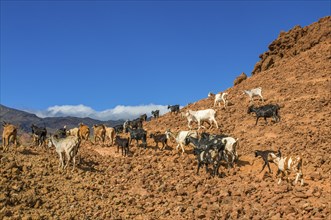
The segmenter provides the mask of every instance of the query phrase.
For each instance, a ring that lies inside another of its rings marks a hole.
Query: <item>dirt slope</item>
[[[170,142],[170,147],[163,151],[155,150],[153,141],[149,139],[147,150],[131,145],[131,155],[125,158],[116,152],[116,147],[104,147],[83,142],[81,149],[82,160],[76,171],[62,173],[58,171],[58,157],[53,149],[44,150],[34,147],[29,147],[27,143],[8,153],[1,153],[0,198],[0,219],[282,219],[330,219],[331,199],[330,178],[331,166],[330,162],[331,140],[330,126],[331,106],[330,101],[331,79],[331,39],[327,38],[309,49],[301,52],[295,56],[280,60],[277,66],[256,74],[234,87],[227,90],[232,105],[225,109],[217,108],[217,120],[221,128],[207,131],[213,133],[225,133],[240,139],[239,154],[239,162],[235,168],[228,170],[221,166],[221,177],[212,178],[202,168],[199,175],[195,174],[197,166],[191,147],[186,148],[187,152],[183,155],[177,154],[175,149],[176,144]],[[278,186],[275,175],[276,167],[271,163],[274,174],[270,175],[265,172],[260,173],[263,160],[254,158],[253,151],[257,149],[278,149],[282,149],[284,155],[291,154],[303,154],[304,159],[303,166],[305,186],[293,186],[284,182]],[[282,106],[280,111],[281,122],[265,125],[263,119],[255,126],[255,116],[247,114],[248,98],[242,94],[242,89],[249,89],[262,86],[265,103],[255,100],[255,104],[277,103]],[[173,131],[187,130],[187,121],[179,115],[175,116],[168,113],[158,119],[144,124],[144,128],[149,132],[164,131],[169,128]],[[204,109],[212,107],[214,100],[206,98],[182,109]],[[330,24],[331,18],[327,17],[328,23]]]

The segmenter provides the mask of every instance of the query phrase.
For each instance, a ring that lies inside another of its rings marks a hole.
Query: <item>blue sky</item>
[[[330,1],[159,1],[5,1],[1,0],[1,88],[0,103],[9,107],[33,112],[40,116],[58,116],[62,115],[89,116],[103,120],[134,117],[141,113],[148,113],[152,110],[158,108],[164,113],[167,105],[178,104],[182,106],[206,97],[209,91],[216,93],[223,91],[232,86],[236,76],[243,72],[250,75],[261,53],[265,52],[269,44],[276,39],[280,31],[288,31],[296,25],[306,26],[330,14]]]

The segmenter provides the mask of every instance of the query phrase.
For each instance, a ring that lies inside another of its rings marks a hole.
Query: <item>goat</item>
[[[111,146],[112,145],[113,145],[115,140],[116,132],[115,134],[115,129],[111,127],[105,127],[105,139],[108,138],[109,138]]]
[[[124,132],[124,128],[123,124],[118,124],[120,125],[116,125],[113,127],[115,131],[115,133],[118,133],[116,134]]]
[[[94,143],[96,144],[99,139],[103,144],[105,140],[105,138],[106,130],[104,125],[102,124],[98,125],[93,125],[94,137]]]
[[[227,99],[228,93],[220,93],[216,94],[216,95],[210,92],[209,91],[208,97],[214,97],[214,108],[218,102],[219,107],[221,106],[220,102],[223,101],[224,108],[226,108],[226,107],[228,103]]]
[[[233,168],[234,163],[238,158],[238,156],[236,148],[239,142],[238,143],[239,138],[235,139],[232,137],[224,137],[223,139],[222,137],[222,142],[225,146],[225,153],[224,155],[228,164],[228,168],[231,166],[229,166],[230,164]]]
[[[117,135],[115,139],[115,143],[118,147],[117,148],[117,152],[119,152],[119,148],[121,148],[121,151],[123,156],[127,156],[129,152],[129,138],[122,138],[118,136]]]
[[[32,124],[31,127],[32,131],[32,135],[36,138],[35,141],[35,143],[39,146],[44,145],[46,140],[47,130],[45,127],[41,128],[42,127],[37,127],[36,125]]]
[[[168,110],[169,108],[171,113],[175,113],[175,114],[179,113],[180,110],[179,105],[171,105],[173,106],[168,105]]]
[[[261,87],[257,87],[259,88],[255,88],[250,90],[245,90],[244,89],[243,94],[247,94],[249,97],[251,102],[253,102],[253,97],[258,96],[262,99],[262,102],[264,102],[264,100],[262,94],[262,89]]]
[[[254,153],[255,153],[255,157],[259,157],[259,156],[263,159],[264,163],[261,172],[260,170],[260,174],[264,169],[267,165],[268,166],[269,172],[272,173],[272,171],[270,167],[269,162],[272,162],[272,160],[269,160],[269,154],[272,153],[276,154],[277,153],[276,151],[268,150],[263,151],[259,150],[255,150]]]
[[[269,152],[268,158],[274,162],[278,167],[277,175],[281,174],[281,175],[278,182],[279,185],[281,182],[283,177],[286,177],[287,181],[289,181],[289,177],[288,177],[291,172],[296,172],[296,176],[295,180],[292,184],[296,185],[300,178],[301,180],[301,185],[302,187],[304,183],[302,169],[303,162],[302,161],[302,156],[290,156],[282,157],[280,150],[278,150],[278,154],[270,153]]]
[[[16,148],[18,146],[17,141],[17,127],[9,123],[5,122],[4,121],[2,125],[3,127],[3,132],[2,136],[3,146],[3,150],[4,152],[9,150],[9,145],[11,141],[15,144]]]
[[[185,141],[186,137],[191,136],[197,138],[198,136],[198,135],[196,131],[181,131],[176,135],[169,130],[168,130],[164,133],[166,134],[168,139],[171,137],[173,137],[177,143],[176,149],[178,152],[178,149],[179,145],[182,149],[182,153],[186,152],[185,151],[184,149]]]
[[[128,130],[130,134],[130,139],[129,144],[131,144],[132,139],[135,139],[136,141],[136,145],[138,148],[138,141],[141,140],[145,150],[147,146],[147,132],[141,128],[135,129],[128,128]]]
[[[163,150],[166,144],[166,146],[168,146],[167,143],[167,135],[165,134],[160,134],[156,133],[156,134],[151,133],[150,136],[150,138],[153,138],[155,143],[156,143],[156,146],[154,147],[158,147],[158,143],[160,142],[162,143],[162,147],[161,150]]]
[[[143,121],[147,121],[147,116],[148,115],[144,114],[140,116],[140,120]]]
[[[153,117],[157,119],[158,117],[159,119],[159,110],[154,110],[156,111],[152,111],[151,113],[153,116]]]
[[[222,151],[221,149],[216,147],[213,145],[209,145],[204,149],[198,148],[194,149],[194,154],[196,155],[198,162],[197,175],[199,175],[199,170],[201,166],[205,165],[206,169],[207,174],[208,172],[208,166],[209,164],[213,164],[213,169],[212,176],[218,175],[218,172],[222,155],[220,152]]]
[[[230,162],[232,166],[233,168],[233,163],[235,159],[237,159],[236,145],[236,141],[231,137],[227,137],[223,135],[205,135],[208,133],[203,133],[204,135],[199,139],[191,137],[187,137],[186,140],[186,144],[191,143],[195,146],[195,149],[206,149],[211,146],[213,146],[218,149],[218,151],[220,154],[220,158],[225,160],[227,164],[228,168],[230,168]],[[229,157],[231,157],[231,162],[229,159]]]
[[[144,127],[143,126],[142,120],[143,121],[141,118],[137,118],[131,121],[129,120],[125,121],[124,125],[123,123],[123,128],[125,132],[128,132],[128,128],[135,129]]]
[[[86,142],[89,138],[90,134],[90,128],[86,125],[85,125],[82,123],[80,123],[78,129],[79,127],[78,134],[78,135],[81,140],[86,140]]]
[[[275,121],[276,122],[280,121],[280,117],[278,113],[279,108],[280,109],[279,105],[277,105],[269,104],[264,106],[258,107],[254,107],[253,105],[249,107],[247,113],[250,114],[251,112],[255,112],[257,119],[256,117],[256,122],[255,124],[256,126],[260,117],[263,117],[267,125],[267,123],[268,123],[266,118],[273,117],[273,118]]]
[[[68,165],[71,160],[73,161],[73,167],[72,171],[74,170],[76,162],[75,158],[78,152],[79,147],[80,145],[80,141],[79,137],[71,136],[65,137],[67,138],[57,139],[53,136],[51,136],[48,143],[48,147],[50,147],[54,146],[60,158],[59,168],[60,167],[64,170]],[[67,163],[65,164],[63,156],[63,152],[66,155],[67,159]]]
[[[199,139],[191,136],[187,136],[185,139],[185,145],[192,144],[195,149],[197,148],[200,149],[205,149],[209,146],[214,144],[211,140],[207,139],[201,139],[201,138]]]
[[[70,136],[68,135],[73,136],[77,136],[78,138],[78,134],[79,128],[74,128],[67,130],[67,136]]]
[[[67,134],[66,125],[64,127],[57,130],[55,134],[58,138],[65,138]]]
[[[191,124],[193,122],[198,122],[194,116],[189,114],[189,113],[186,112],[186,113],[181,112],[181,117],[186,117],[186,118],[188,122],[188,126],[191,130],[192,129]],[[201,123],[203,124],[203,122],[207,122],[210,128],[211,125],[210,122],[206,121],[202,121]],[[201,127],[205,128],[202,124]]]
[[[206,121],[208,121],[211,125],[209,128],[210,129],[212,128],[212,123],[213,121],[218,129],[218,125],[217,122],[215,118],[216,114],[216,111],[212,109],[204,109],[206,110],[202,110],[196,111],[189,110],[186,112],[186,116],[188,120],[188,127],[191,129],[190,123],[193,121],[197,121],[198,123],[198,130],[199,130],[201,126],[201,122]]]

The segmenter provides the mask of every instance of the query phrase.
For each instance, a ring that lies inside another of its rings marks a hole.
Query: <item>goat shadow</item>
[[[94,161],[86,161],[82,158],[81,158],[79,163],[76,167],[79,169],[84,170],[82,171],[97,172],[102,172],[94,167],[100,164],[99,163]]]
[[[167,146],[164,146],[163,150],[161,145],[159,146],[151,146],[147,147],[149,146],[146,147],[152,149],[155,151],[169,151],[173,150],[173,148],[169,146],[165,145]]]
[[[241,160],[239,157],[238,160],[235,162],[238,167],[242,167],[245,166],[250,165],[250,162],[249,161]]]
[[[22,149],[24,150],[20,152],[21,154],[26,155],[35,155],[33,156],[38,155],[40,155],[38,153],[31,151],[33,150],[27,149]]]

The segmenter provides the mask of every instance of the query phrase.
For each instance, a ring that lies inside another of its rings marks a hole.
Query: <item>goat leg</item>
[[[267,164],[266,161],[263,166],[261,172],[260,170],[260,174],[264,169]],[[269,167],[269,169],[270,169],[270,168]]]
[[[219,175],[219,165],[220,167],[219,159],[216,164],[214,166],[214,176],[217,175]]]
[[[199,161],[198,164],[197,173],[195,174],[199,175],[199,170],[201,166],[201,163]]]
[[[73,166],[72,173],[74,171],[76,162],[75,156],[74,155],[72,159],[73,161]]]
[[[256,121],[255,125],[257,125],[259,118],[259,117],[258,115]]]
[[[267,163],[268,168],[270,173],[272,174],[272,171],[270,167],[269,163]]]

